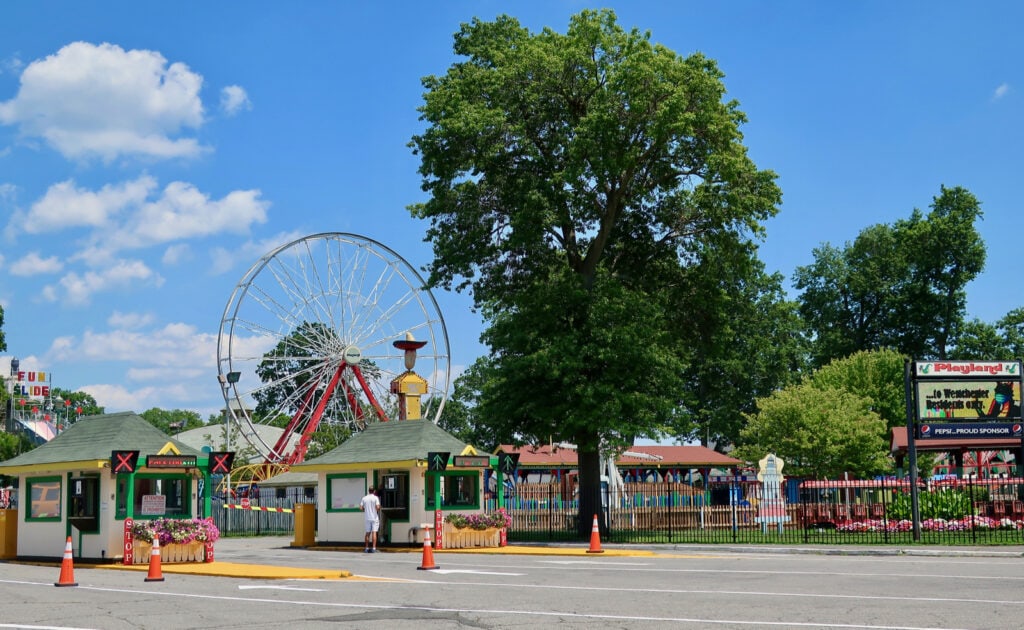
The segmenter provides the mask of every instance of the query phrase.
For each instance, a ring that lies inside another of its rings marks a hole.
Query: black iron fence
[[[974,545],[1024,543],[1024,479],[953,479],[919,484],[919,540],[915,538],[909,482],[904,479],[840,481],[787,481],[776,496],[766,500],[761,483],[746,481],[713,482],[704,488],[674,483],[630,483],[603,491],[602,512],[598,516],[604,541],[627,543],[817,543],[840,544],[906,544],[919,543]],[[573,496],[564,496],[560,485],[522,484],[505,500],[512,522],[507,536],[513,541],[578,541],[578,503]]]
[[[915,544],[987,545],[996,544],[1024,544],[1024,478],[978,479],[947,479],[919,484],[919,540],[915,539],[909,482],[905,479],[821,481],[786,480],[777,499],[766,501],[760,482],[738,479],[712,482],[705,487],[674,483],[632,483],[602,491],[602,511],[598,515],[603,541],[617,543]],[[580,541],[578,503],[573,495],[566,496],[562,485],[520,484],[506,498],[506,509],[512,520],[507,539],[517,542]],[[222,501],[214,501],[213,518],[224,535],[291,535],[294,531],[294,505],[299,502],[315,503],[315,499],[296,495],[285,498],[252,499],[248,509],[224,509]],[[494,511],[498,507],[488,500],[486,511]],[[594,516],[585,517],[588,526]]]

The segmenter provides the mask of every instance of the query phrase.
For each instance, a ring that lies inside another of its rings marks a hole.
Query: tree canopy
[[[727,235],[723,242],[712,242],[701,248],[698,259],[686,272],[686,281],[680,284],[673,297],[672,326],[686,360],[680,407],[675,433],[676,437],[699,440],[703,445],[723,450],[736,442],[743,424],[743,414],[756,411],[755,400],[802,377],[806,368],[807,346],[796,303],[786,299],[780,274],[767,274],[753,247]]]
[[[141,413],[140,416],[148,422],[168,435],[173,435],[185,431],[206,426],[199,413],[180,409],[166,410],[154,407]]]
[[[890,428],[906,424],[904,389],[904,357],[893,350],[859,351],[846,358],[836,360],[808,375],[799,383],[775,392],[757,401],[757,413],[745,415],[746,423],[741,432],[741,444],[733,454],[754,462],[772,451],[790,464],[789,473],[819,478],[835,477],[847,472],[853,475],[875,475],[890,469],[886,448]]]
[[[868,227],[842,249],[826,244],[815,249],[813,264],[796,269],[793,285],[800,291],[800,313],[813,336],[813,361],[817,367],[860,350],[891,348],[916,359],[945,358],[963,330],[966,308],[966,285],[984,269],[986,251],[975,224],[982,216],[979,201],[964,188],[942,186],[927,215],[915,209],[908,219]]]
[[[428,200],[410,207],[413,216],[429,221],[427,237],[436,255],[428,267],[430,286],[468,290],[489,325],[482,337],[489,348],[489,377],[483,382],[478,411],[494,425],[497,437],[522,442],[573,441],[579,448],[581,513],[589,516],[598,501],[600,449],[630,444],[636,436],[660,436],[677,423],[687,344],[672,327],[673,300],[701,246],[717,235],[730,233],[747,238],[762,235],[761,221],[775,214],[781,196],[773,172],[758,170],[747,154],[739,127],[746,120],[736,101],[724,101],[723,75],[715,62],[699,54],[683,57],[651,41],[648,33],[620,28],[612,11],[584,11],[571,18],[566,34],[547,29],[533,35],[510,16],[464,24],[455,36],[454,52],[461,58],[444,75],[425,77],[425,101],[420,110],[427,129],[412,139]]]
[[[748,422],[742,431],[743,443],[734,454],[749,461],[756,461],[770,451],[787,461],[787,474],[816,478],[836,478],[847,472],[854,476],[863,477],[880,473],[888,467],[884,437],[885,422],[871,408],[871,400],[842,389],[829,387],[821,388],[808,381],[773,393],[760,401],[758,414],[748,416]]]

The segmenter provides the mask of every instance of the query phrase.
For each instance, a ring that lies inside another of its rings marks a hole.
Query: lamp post
[[[225,404],[224,415],[226,452],[231,452],[231,423],[233,414],[231,408],[229,391],[234,385],[238,383],[240,376],[240,372],[229,372],[226,374],[218,374],[218,381],[221,385]],[[230,470],[226,473],[225,492],[225,506],[230,502],[231,492],[231,475]],[[231,509],[228,509],[225,518],[225,531],[230,531],[231,521]]]
[[[8,390],[8,395],[5,420],[5,430],[9,433],[14,433],[14,421],[13,417],[14,405],[13,401],[14,395],[14,390],[20,363],[15,356],[10,363],[10,377],[7,382]]]

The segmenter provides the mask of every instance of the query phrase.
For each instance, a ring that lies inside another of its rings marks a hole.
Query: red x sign
[[[135,471],[139,455],[139,451],[112,451],[111,462],[112,473],[134,473]]]
[[[210,474],[226,474],[230,473],[235,453],[233,452],[211,452],[209,458]]]

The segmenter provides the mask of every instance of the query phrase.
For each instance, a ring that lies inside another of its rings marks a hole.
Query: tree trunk
[[[597,516],[601,533],[606,533],[605,519],[602,509],[601,484],[600,455],[596,450],[585,450],[581,447],[578,451],[579,499],[578,533],[583,540],[589,540],[592,530],[594,516]]]

